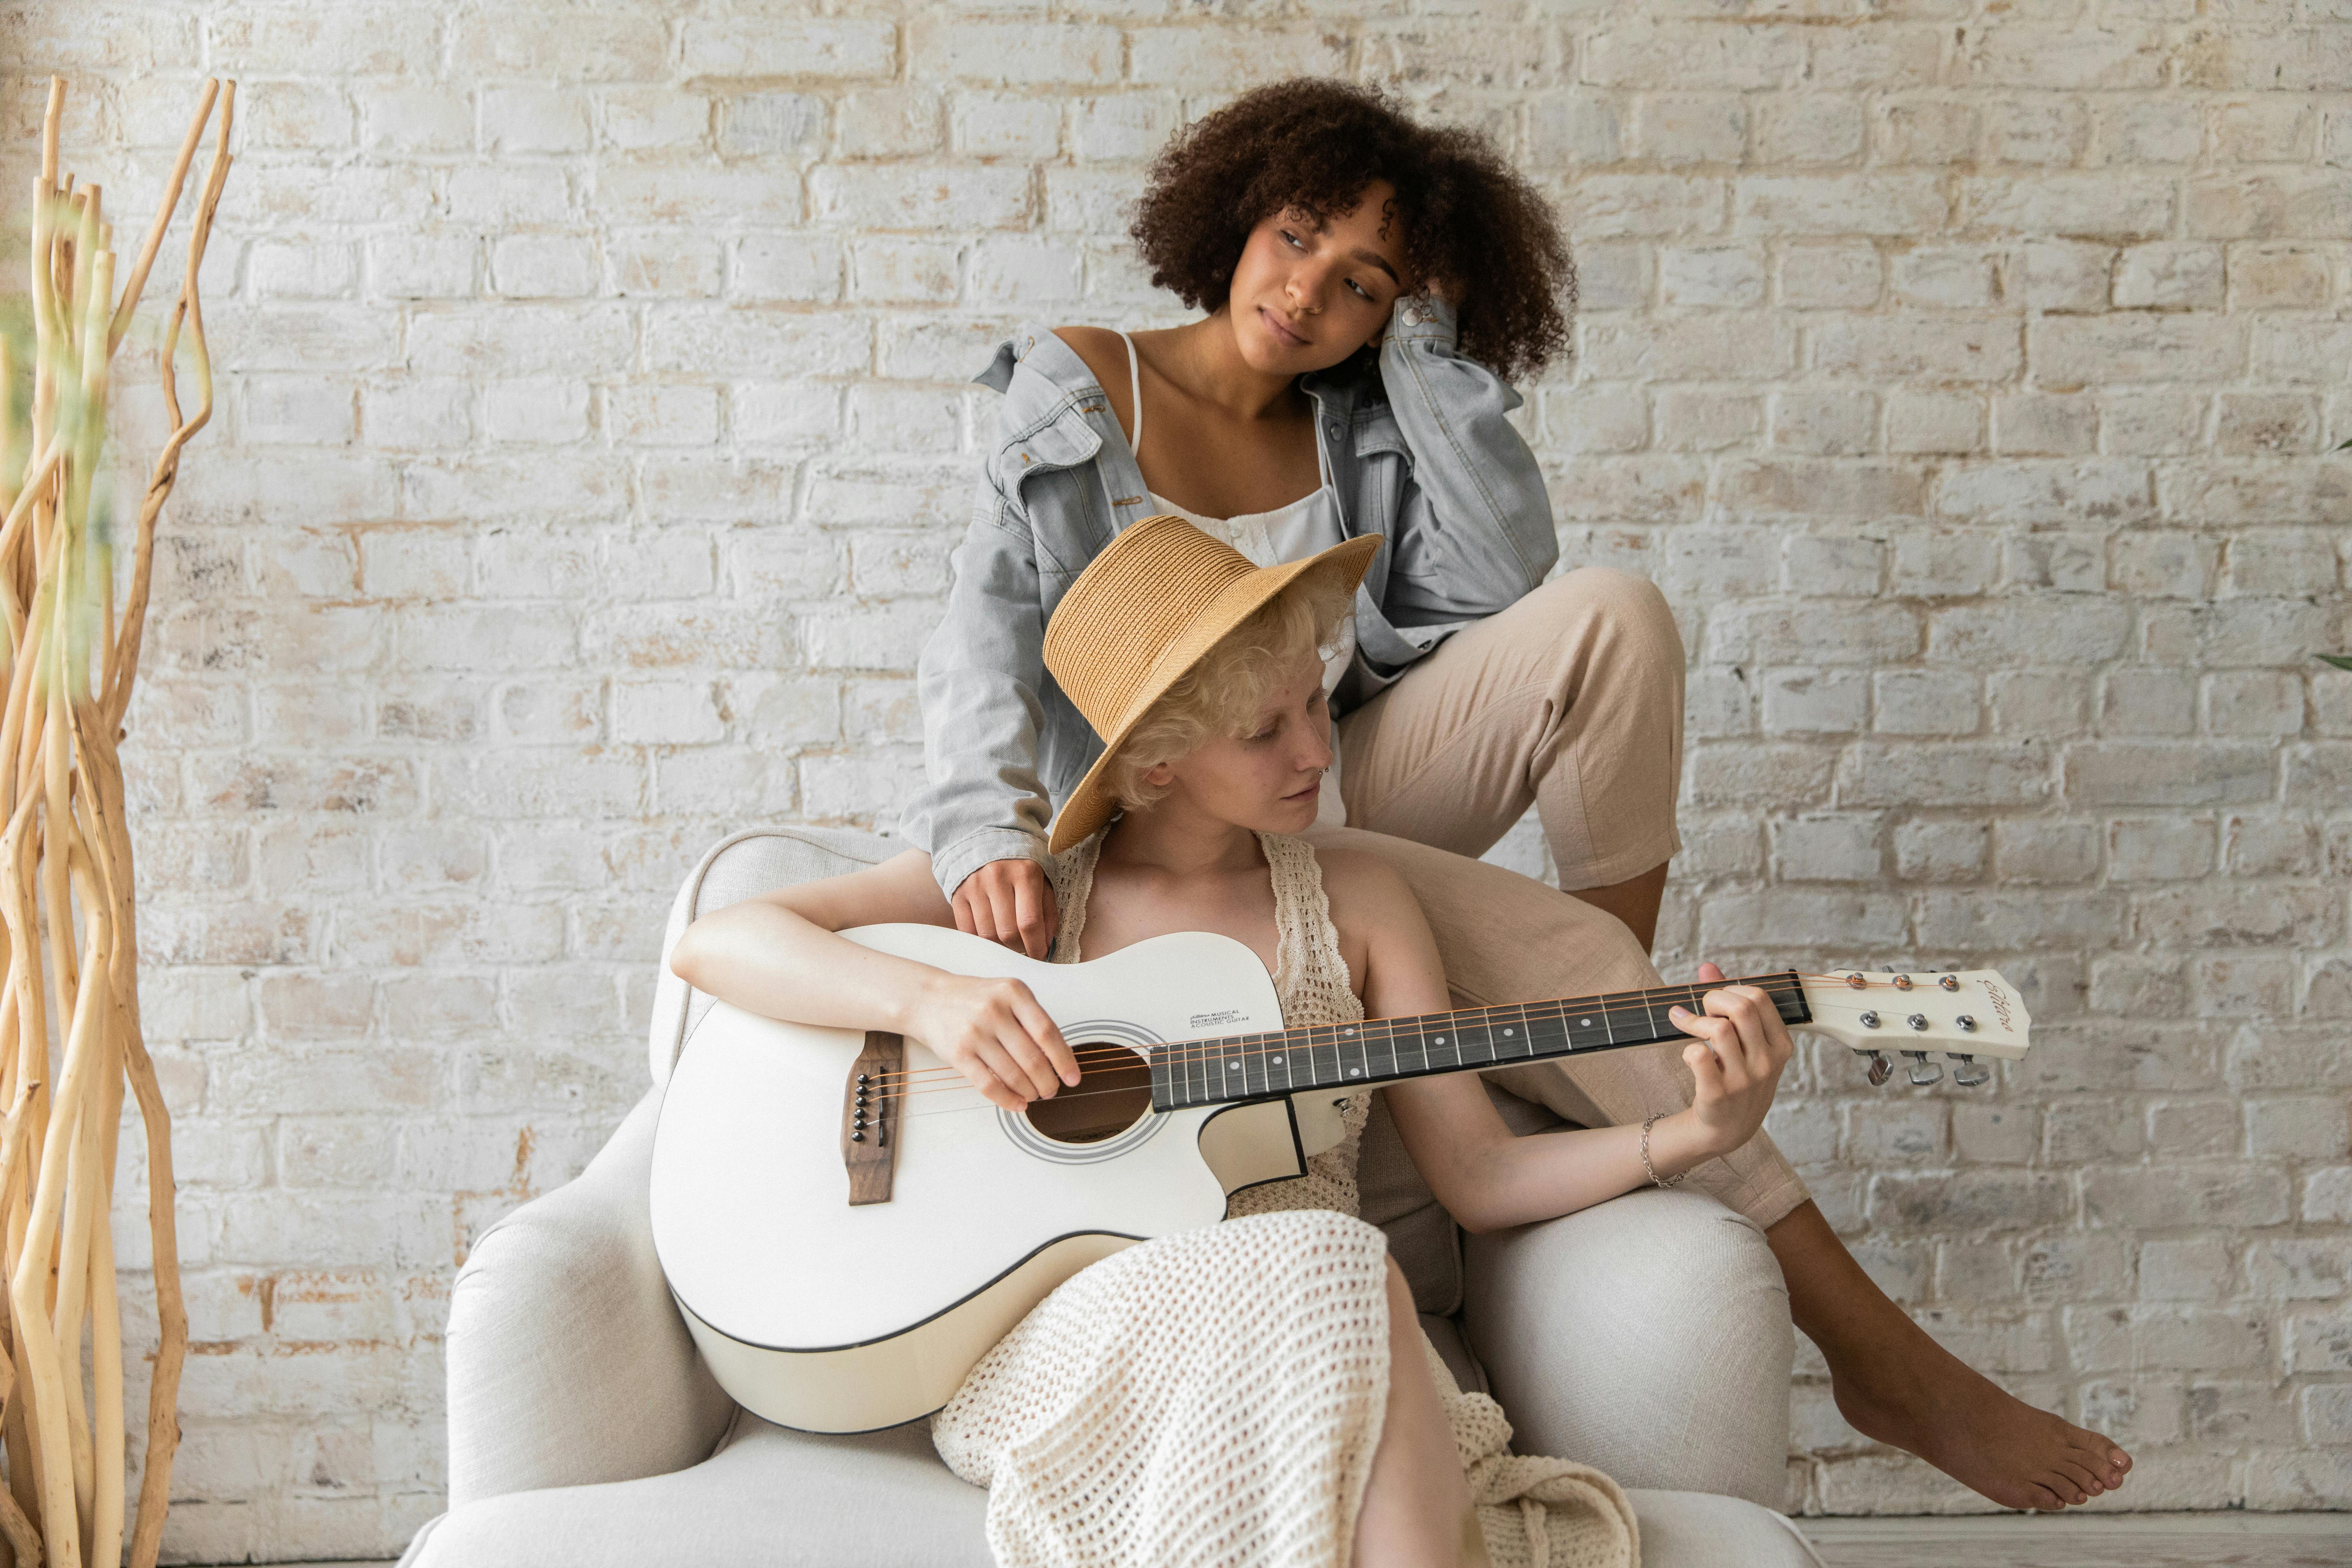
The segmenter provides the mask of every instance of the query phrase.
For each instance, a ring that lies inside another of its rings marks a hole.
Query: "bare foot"
[[[1934,1351],[1883,1391],[1861,1388],[1861,1376],[1833,1376],[1832,1393],[1841,1412],[1856,1431],[1913,1454],[1990,1499],[2013,1510],[2055,1510],[2082,1503],[2122,1485],[2133,1463],[2129,1456],[2112,1441],[2017,1399],[1930,1342]]]
[[[1801,1205],[1765,1233],[1787,1280],[1794,1322],[1821,1348],[1831,1370],[1833,1396],[1842,1414],[1856,1430],[1926,1460],[1990,1499],[2009,1508],[2050,1510],[2083,1503],[2121,1485],[2133,1462],[2118,1445],[2011,1396],[1940,1346],[1871,1280],[1810,1201]]]

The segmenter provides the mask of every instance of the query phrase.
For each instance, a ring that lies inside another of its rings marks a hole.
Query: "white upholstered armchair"
[[[700,1568],[989,1568],[982,1524],[986,1494],[954,1479],[933,1455],[926,1423],[856,1436],[814,1436],[772,1426],[734,1406],[702,1365],[666,1289],[649,1236],[646,1180],[663,1082],[709,1005],[663,968],[648,1044],[652,1088],[577,1181],[522,1205],[485,1233],[457,1277],[447,1332],[450,1510],[418,1533],[403,1568],[572,1568],[673,1563]],[[1632,1489],[1647,1568],[1804,1568],[1818,1562],[1790,1523],[1768,1507],[1783,1490],[1792,1335],[1779,1267],[1755,1227],[1703,1195],[1645,1191],[1540,1226],[1465,1240],[1418,1178],[1385,1114],[1377,1111],[1362,1148],[1363,1217],[1384,1227],[1439,1350],[1461,1384],[1495,1394],[1516,1426],[1517,1451],[1559,1454],[1598,1465]],[[849,871],[897,851],[890,840],[848,831],[779,827],[739,835],[713,849],[680,890],[664,950],[693,917],[766,889]],[[1490,1089],[1522,1134],[1556,1125],[1549,1112]]]

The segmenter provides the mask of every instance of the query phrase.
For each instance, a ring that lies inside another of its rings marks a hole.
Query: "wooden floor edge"
[[[2326,1511],[2258,1512],[2243,1510],[2191,1511],[2040,1515],[2017,1514],[1868,1516],[1791,1516],[1792,1522],[1811,1539],[1821,1541],[1908,1541],[2045,1538],[2075,1535],[2112,1538],[2139,1536],[2257,1536],[2352,1538],[2352,1512]]]

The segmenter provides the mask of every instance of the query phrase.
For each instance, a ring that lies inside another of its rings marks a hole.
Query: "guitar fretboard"
[[[1703,994],[1727,984],[1754,984],[1770,994],[1783,1021],[1793,1026],[1811,1021],[1799,975],[1789,973],[1729,981],[1307,1027],[1205,1040],[1171,1042],[1156,1048],[1151,1058],[1152,1105],[1156,1111],[1246,1101],[1318,1089],[1340,1089],[1693,1037],[1674,1025],[1667,1014],[1676,1005],[1696,1012]]]

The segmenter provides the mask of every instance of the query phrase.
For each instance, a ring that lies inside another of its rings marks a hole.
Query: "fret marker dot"
[[[1360,1076],[1361,1068],[1349,1068],[1349,1076],[1354,1077]]]
[[[1445,1038],[1443,1037],[1435,1037],[1434,1043],[1441,1045],[1445,1044]]]
[[[1589,1026],[1591,1020],[1588,1017],[1579,1019],[1580,1026]]]
[[[1280,1065],[1284,1058],[1280,1056],[1276,1056],[1271,1058],[1273,1065]]]
[[[1237,1059],[1229,1064],[1231,1069],[1237,1070],[1241,1068],[1241,1064]]]
[[[1515,1030],[1507,1027],[1504,1032],[1507,1037],[1510,1037],[1514,1036]]]

